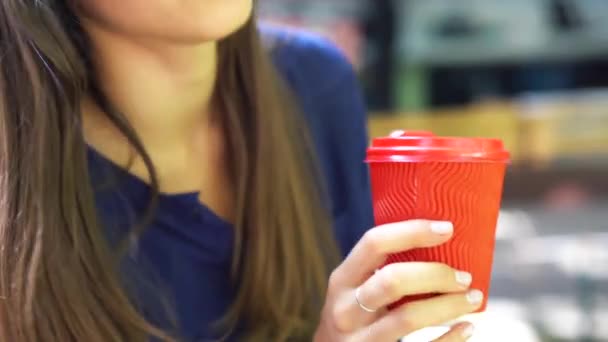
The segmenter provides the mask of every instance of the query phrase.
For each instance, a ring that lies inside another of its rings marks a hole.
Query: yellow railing
[[[568,99],[556,101],[544,101],[536,103],[532,106],[523,103],[495,102],[482,103],[462,108],[438,110],[430,113],[403,113],[387,115],[380,113],[370,114],[370,135],[374,137],[386,135],[394,130],[429,130],[438,135],[500,138],[511,152],[514,161],[549,162],[560,156],[599,156],[608,160],[608,100],[574,101]]]

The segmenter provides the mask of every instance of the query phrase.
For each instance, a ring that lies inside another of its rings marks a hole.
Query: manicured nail
[[[470,273],[462,271],[457,271],[455,274],[456,281],[461,285],[467,287],[471,284],[472,280],[472,276]]]
[[[450,222],[431,222],[430,227],[431,227],[431,231],[435,233],[440,235],[444,235],[451,234],[453,231],[453,224]]]
[[[473,336],[474,331],[474,327],[473,325],[469,325],[463,330],[462,335],[462,337],[466,340]]]
[[[469,303],[473,305],[477,305],[481,303],[483,300],[484,296],[482,292],[478,290],[471,290],[466,294],[466,298]]]

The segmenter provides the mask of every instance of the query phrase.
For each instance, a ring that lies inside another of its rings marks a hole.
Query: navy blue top
[[[233,244],[232,226],[199,202],[197,193],[173,195],[161,194],[159,206],[152,222],[138,241],[125,262],[130,265],[127,283],[135,300],[149,320],[162,326],[167,323],[159,297],[168,297],[177,317],[181,335],[188,341],[209,341],[217,338],[208,325],[222,316],[234,297],[234,288],[231,284],[229,275]],[[345,255],[373,223],[367,169],[364,163],[367,140],[364,102],[351,65],[336,48],[325,40],[312,35],[282,31],[268,31],[264,35],[272,35],[277,44],[273,44],[272,56],[277,68],[298,99],[311,131],[331,199],[335,235]],[[103,224],[111,240],[118,239],[135,224],[138,216],[148,203],[150,189],[148,185],[89,148],[89,166],[96,197],[96,204]],[[162,295],[158,296],[158,288],[150,284],[162,284]],[[119,180],[114,186],[108,186],[108,179]]]

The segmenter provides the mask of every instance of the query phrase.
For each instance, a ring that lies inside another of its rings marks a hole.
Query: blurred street
[[[566,210],[552,210],[532,204],[518,204],[505,208],[499,221],[499,237],[497,241],[491,297],[497,311],[508,305],[513,317],[521,318],[536,328],[540,334],[546,335],[544,340],[608,341],[608,291],[608,234],[606,224],[606,213],[608,209],[608,201],[599,201],[581,208]]]

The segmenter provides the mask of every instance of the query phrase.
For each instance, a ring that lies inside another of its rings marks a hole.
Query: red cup
[[[510,156],[499,139],[438,137],[429,132],[409,132],[398,132],[388,137],[374,139],[368,150],[367,162],[370,166],[375,223],[379,225],[413,219],[449,221],[454,224],[454,235],[450,241],[438,247],[416,249],[390,255],[385,264],[413,261],[445,263],[459,270],[470,272],[473,277],[471,288],[481,290],[485,296],[480,312],[486,309],[490,284],[497,222],[502,194],[505,172]],[[391,309],[408,302],[433,297],[437,293],[405,297],[390,306]]]

